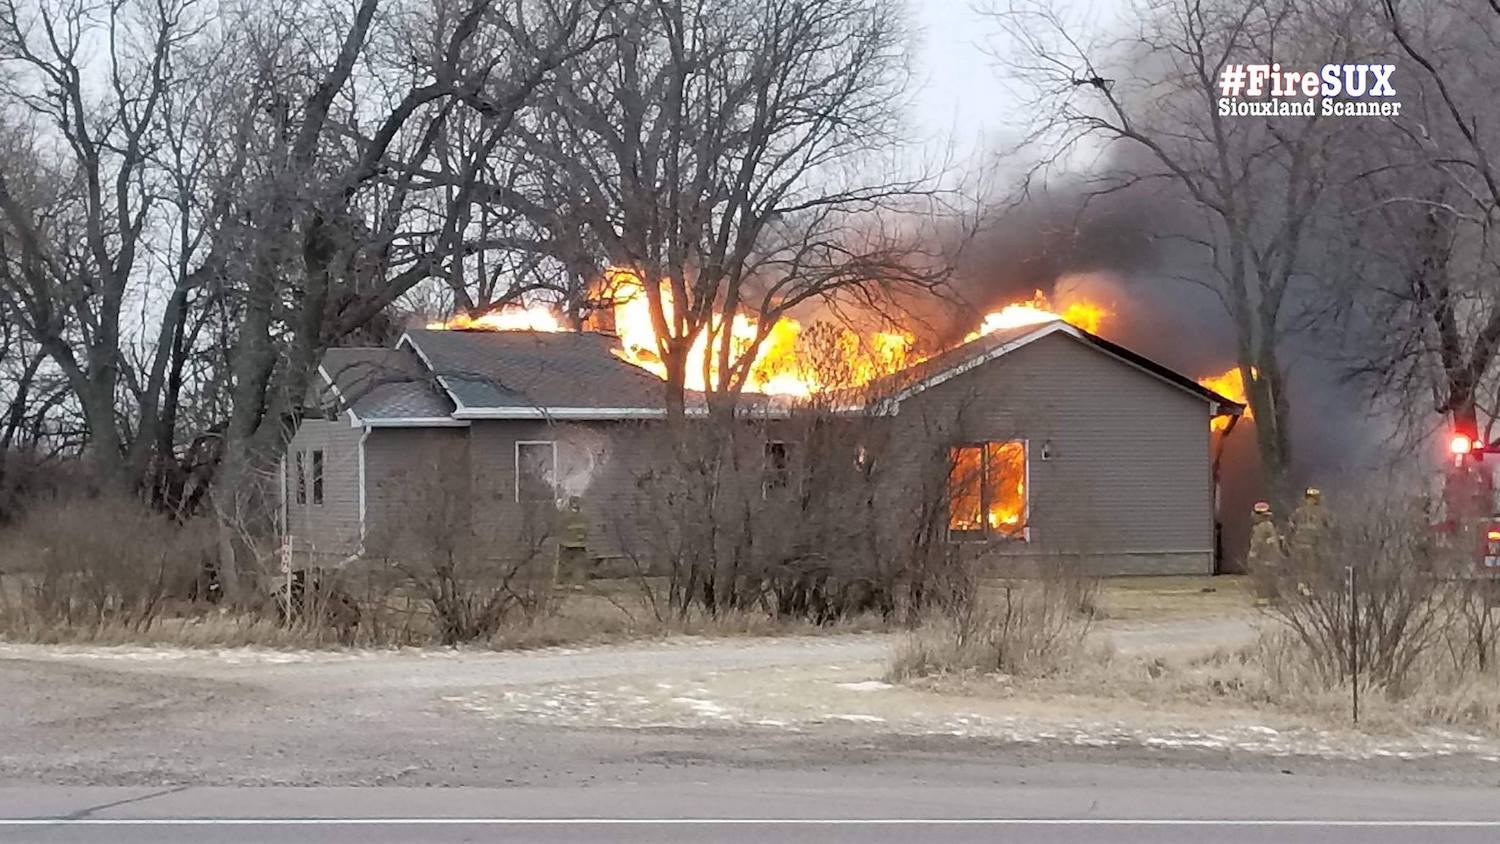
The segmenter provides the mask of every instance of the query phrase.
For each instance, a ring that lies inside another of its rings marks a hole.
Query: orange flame
[[[1065,306],[1061,312],[1055,311],[1048,297],[1041,290],[1035,290],[1031,299],[1007,305],[998,311],[987,314],[979,328],[965,336],[965,342],[971,341],[994,331],[1061,320],[1091,333],[1097,333],[1104,322],[1112,313],[1102,305],[1082,300],[1075,301]]]
[[[1026,457],[1024,444],[1017,442],[992,442],[953,448],[951,453],[952,465],[949,480],[950,509],[949,526],[953,531],[976,531],[987,529],[994,534],[1018,535],[1024,527],[1026,500]]]
[[[1218,375],[1208,376],[1198,379],[1199,384],[1245,406],[1243,417],[1248,419],[1254,417],[1247,402],[1246,390],[1241,371],[1237,365]],[[1216,432],[1226,430],[1230,420],[1229,416],[1221,416],[1211,419],[1211,430]],[[1256,376],[1254,369],[1252,369],[1252,378]]]
[[[607,293],[613,303],[614,329],[622,344],[616,353],[621,358],[665,378],[668,370],[662,358],[646,289],[639,275],[627,270],[611,269],[606,277]],[[766,328],[749,370],[744,389],[750,392],[797,396],[808,396],[817,385],[802,377],[796,352],[801,326],[797,320],[783,317]],[[719,351],[726,329],[730,346],[729,365],[737,365],[763,332],[760,322],[744,314],[736,314],[726,328],[721,320],[715,320],[695,339],[688,352],[685,385],[689,390],[702,391],[720,382]],[[660,292],[663,316],[668,323],[674,322],[674,303],[669,290],[664,284]]]
[[[476,316],[461,313],[445,322],[430,322],[426,327],[430,329],[561,332],[567,330],[555,311],[548,307],[539,305],[528,306],[506,305]]]
[[[794,318],[781,316],[767,327],[754,317],[737,313],[727,326],[716,319],[695,339],[687,355],[686,388],[700,392],[721,382],[717,355],[727,331],[731,366],[736,366],[759,339],[744,387],[747,392],[804,397],[823,391],[860,386],[920,360],[913,353],[916,335],[901,329],[859,332],[843,327],[819,323],[807,328]],[[668,372],[663,361],[644,283],[636,272],[611,267],[603,280],[603,295],[611,304],[615,332],[621,344],[615,353],[624,360],[664,378]],[[1037,290],[1031,298],[986,315],[980,327],[965,337],[964,343],[1003,328],[1063,320],[1092,333],[1097,331],[1112,313],[1102,305],[1076,299],[1055,313],[1046,295]],[[507,305],[479,315],[460,314],[445,322],[428,323],[431,329],[556,332],[570,330],[555,309],[540,305]],[[662,309],[668,324],[674,321],[673,300],[665,284],[661,290]]]

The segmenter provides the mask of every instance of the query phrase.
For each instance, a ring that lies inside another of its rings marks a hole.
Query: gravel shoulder
[[[892,687],[879,680],[894,636],[866,634],[762,639],[680,640],[513,653],[439,650],[336,652],[0,645],[0,736],[0,785],[378,785],[515,786],[690,782],[732,770],[886,770],[904,778],[943,771],[954,777],[982,776],[985,765],[1072,762],[1263,771],[1320,771],[1403,781],[1490,782],[1500,773],[1500,748],[1458,734],[1429,743],[1375,745],[1356,736],[1295,735],[1227,711],[1208,724],[1174,724],[1169,714],[1124,710],[1103,722],[1070,701],[987,701]],[[1118,625],[1100,630],[1123,653],[1235,645],[1254,633],[1248,619]]]

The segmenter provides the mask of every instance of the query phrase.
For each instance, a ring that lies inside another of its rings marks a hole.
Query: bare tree
[[[1356,188],[1358,220],[1371,233],[1363,239],[1369,253],[1361,284],[1349,292],[1359,325],[1367,329],[1351,366],[1387,404],[1395,405],[1418,436],[1429,434],[1436,414],[1470,435],[1492,440],[1500,401],[1500,380],[1496,365],[1500,346],[1500,254],[1493,243],[1500,218],[1500,116],[1490,105],[1493,73],[1500,69],[1500,10],[1479,4],[1382,0],[1379,24],[1394,50],[1411,60],[1401,93],[1404,115],[1387,125],[1373,127],[1353,142],[1365,165]]]
[[[509,138],[517,115],[555,70],[599,42],[592,2],[577,0],[496,3],[484,0],[438,4],[427,9],[384,9],[379,0],[362,0],[351,19],[325,19],[299,7],[250,13],[240,23],[246,57],[255,57],[244,107],[253,110],[257,139],[236,228],[220,235],[239,242],[234,270],[224,279],[236,300],[229,375],[230,410],[224,433],[224,459],[216,480],[222,509],[258,505],[241,489],[284,445],[322,350],[355,331],[424,279],[443,276],[445,261],[486,246],[457,236],[465,217],[458,209],[469,202],[476,182],[463,180],[452,193],[432,162],[447,119],[460,110],[478,115],[484,139],[469,150],[471,169]],[[225,533],[220,572],[230,595],[239,587],[231,534]],[[307,41],[333,26],[337,42]]]
[[[925,210],[935,191],[926,175],[902,176],[888,154],[901,146],[899,104],[907,83],[901,10],[887,0],[674,0],[624,3],[610,13],[608,26],[620,37],[568,70],[538,118],[522,125],[525,183],[485,185],[484,193],[496,206],[529,219],[541,248],[571,277],[588,281],[569,290],[607,301],[566,302],[571,313],[608,303],[609,292],[598,289],[608,267],[626,269],[641,282],[633,291],[646,298],[660,360],[666,370],[668,408],[680,416],[690,367],[703,367],[701,380],[712,394],[733,397],[747,382],[758,349],[777,318],[805,302],[903,285],[931,286],[941,278],[941,266],[912,246],[911,233],[882,228],[877,212]],[[758,321],[757,337],[734,337],[727,327],[746,316]],[[695,342],[708,353],[694,357]]]
[[[1335,61],[1360,43],[1348,35],[1349,17],[1340,10],[1273,0],[1142,0],[1129,9],[1130,31],[1091,34],[1046,4],[1025,2],[993,7],[992,15],[1009,40],[995,55],[1015,81],[1033,94],[1027,105],[1037,116],[1027,140],[1048,150],[1032,176],[1112,155],[1112,166],[1091,175],[1095,195],[1156,185],[1161,195],[1184,204],[1196,225],[1171,235],[1201,257],[1200,266],[1181,277],[1215,293],[1235,328],[1235,354],[1255,419],[1261,463],[1275,500],[1289,504],[1290,412],[1284,357],[1286,339],[1298,330],[1316,273],[1324,269],[1313,246],[1325,235],[1332,186],[1340,184],[1339,132],[1330,120],[1316,116],[1288,119],[1223,114],[1218,107],[1220,70],[1229,62],[1279,61],[1286,67]]]
[[[6,234],[0,238],[0,299],[66,378],[88,425],[92,457],[103,482],[130,485],[138,476],[155,439],[166,349],[158,346],[148,367],[138,373],[126,356],[126,311],[143,292],[145,248],[157,195],[150,159],[163,140],[161,119],[169,95],[184,84],[179,54],[203,20],[204,9],[193,0],[115,3],[104,6],[59,2],[20,5],[8,0],[0,8],[0,60],[6,71],[0,90],[13,124],[7,131],[4,165],[0,167],[0,218]],[[143,399],[142,413],[132,420],[118,408],[126,387]],[[181,311],[169,308],[164,319],[175,320]]]

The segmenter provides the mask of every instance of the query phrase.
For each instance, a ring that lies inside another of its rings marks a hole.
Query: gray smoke
[[[1162,190],[1141,188],[1091,198],[1081,187],[1054,187],[1050,192],[991,215],[993,221],[965,247],[953,282],[960,304],[951,313],[947,336],[950,340],[973,328],[981,314],[1040,291],[1065,302],[1071,290],[1108,306],[1112,313],[1101,334],[1192,378],[1221,373],[1235,364],[1233,324],[1211,286],[1193,281],[1210,279],[1202,254],[1179,237],[1192,228],[1194,209]],[[1368,402],[1347,380],[1343,369],[1328,352],[1334,335],[1311,330],[1288,338],[1284,358],[1292,415],[1294,481],[1299,484],[1329,486],[1333,480],[1380,462],[1385,425],[1368,415]],[[1222,509],[1226,531],[1226,548],[1232,552],[1244,543],[1250,505],[1263,494],[1252,421],[1237,426],[1224,448]]]

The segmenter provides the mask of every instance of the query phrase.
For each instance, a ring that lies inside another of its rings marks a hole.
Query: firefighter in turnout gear
[[[1275,584],[1284,569],[1285,553],[1281,537],[1274,522],[1272,510],[1269,503],[1262,501],[1255,504],[1253,510],[1253,520],[1249,547],[1246,560],[1248,569],[1258,586],[1258,600],[1264,602],[1274,599]]]
[[[581,510],[581,501],[576,495],[567,500],[560,516],[560,533],[557,548],[558,559],[554,579],[558,585],[570,585],[587,580],[589,533],[589,526]]]
[[[1311,565],[1312,556],[1318,552],[1318,547],[1328,531],[1329,516],[1322,502],[1321,490],[1309,486],[1305,491],[1303,503],[1293,512],[1290,521],[1287,540],[1287,553],[1301,566]]]

